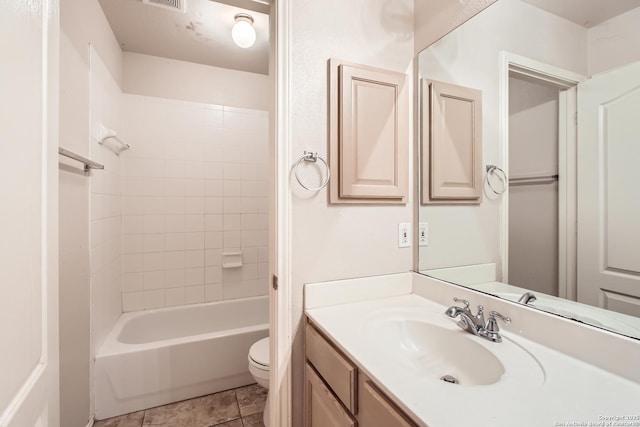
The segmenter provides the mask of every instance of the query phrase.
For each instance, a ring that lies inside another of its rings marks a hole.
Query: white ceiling
[[[124,51],[139,53],[226,68],[264,74],[268,74],[269,28],[267,13],[270,0],[186,0],[186,13],[144,4],[141,0],[99,0],[103,10],[119,43]],[[640,0],[523,0],[525,2],[588,28],[634,8],[640,7]],[[254,19],[254,27],[257,33],[256,43],[251,48],[245,49],[237,47],[230,37],[235,14],[240,12],[249,13]]]
[[[186,9],[185,14],[179,11],[143,4],[142,0],[98,0],[123,51],[139,53],[226,68],[264,74],[268,73],[269,30],[268,15],[230,5],[235,4],[249,5],[251,1],[237,1],[223,0],[226,4],[205,0],[186,0]],[[241,12],[248,13],[254,18],[254,27],[257,33],[256,43],[248,49],[237,47],[231,37],[231,29],[234,23],[234,15]],[[265,0],[254,1],[258,10],[264,10]]]
[[[640,7],[640,0],[522,0],[525,2],[588,28],[601,23],[630,10],[635,8]]]

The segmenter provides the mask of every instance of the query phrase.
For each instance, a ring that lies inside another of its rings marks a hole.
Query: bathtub
[[[268,336],[268,297],[255,297],[250,298],[128,313],[122,314],[96,356],[94,370],[95,419],[103,419],[152,407],[255,383],[248,370],[247,356],[250,346],[259,339]]]

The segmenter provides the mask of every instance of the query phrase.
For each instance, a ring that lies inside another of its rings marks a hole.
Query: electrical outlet
[[[428,223],[421,222],[420,224],[419,222],[419,227],[418,240],[419,246],[428,246],[429,236],[429,230]]]
[[[399,223],[398,233],[398,247],[411,247],[411,223]]]

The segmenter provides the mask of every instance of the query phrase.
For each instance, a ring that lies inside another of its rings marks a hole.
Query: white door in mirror
[[[578,85],[578,126],[579,154],[577,162],[578,178],[578,208],[577,289],[578,301],[635,316],[640,316],[640,225],[640,191],[637,184],[640,180],[640,171],[637,167],[637,160],[640,156],[640,146],[637,142],[640,131],[640,124],[637,119],[637,112],[640,105],[640,61],[633,64],[600,74]]]

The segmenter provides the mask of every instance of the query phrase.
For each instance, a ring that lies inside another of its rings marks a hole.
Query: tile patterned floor
[[[262,419],[268,390],[256,384],[247,386],[170,404],[121,416],[95,422],[94,427],[237,427],[264,427]]]

